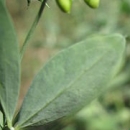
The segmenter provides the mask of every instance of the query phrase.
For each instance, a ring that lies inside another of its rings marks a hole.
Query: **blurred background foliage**
[[[66,14],[61,12],[57,6],[55,0],[48,0],[48,4],[50,8],[46,7],[46,8],[34,34],[30,42],[30,44],[24,57],[22,64],[22,79],[20,102],[21,103],[24,96],[30,83],[34,76],[47,60],[56,53],[60,50],[69,46],[77,42],[94,34],[101,33],[105,34],[108,33],[121,33],[126,37],[127,43],[126,53],[124,55],[124,61],[120,70],[117,76],[110,85],[111,89],[94,101],[88,106],[82,110],[75,116],[60,124],[61,125],[66,127],[62,130],[130,130],[130,0],[112,0],[108,1],[106,0],[102,0],[99,8],[94,10],[90,8],[85,4],[83,0],[77,0],[73,1],[73,6],[70,14]],[[31,25],[40,6],[40,1],[32,0],[31,4],[28,8],[26,0],[11,0],[7,1],[7,5],[12,17],[17,32],[20,48]]]

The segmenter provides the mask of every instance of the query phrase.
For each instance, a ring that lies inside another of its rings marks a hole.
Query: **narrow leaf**
[[[0,101],[3,109],[6,115],[7,121],[9,125],[13,124],[11,123],[13,118],[16,107],[17,99],[18,99],[19,87],[19,56],[18,47],[18,43],[16,39],[16,35],[13,27],[8,13],[5,6],[5,2],[2,0],[0,0]]]
[[[0,127],[3,127],[3,115],[1,111],[0,112]]]
[[[74,45],[67,49],[62,51],[50,60],[41,70],[35,78],[24,100],[22,108],[21,108],[19,120],[16,127],[25,127],[33,125],[41,125],[55,120],[76,112],[89,103],[101,93],[105,90],[109,82],[115,74],[119,63],[121,60],[124,51],[125,45],[125,40],[121,35],[115,34],[114,35],[104,36],[99,36],[93,37]]]

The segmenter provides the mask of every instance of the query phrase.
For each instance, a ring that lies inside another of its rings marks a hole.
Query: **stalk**
[[[36,28],[36,26],[37,26],[40,19],[42,15],[44,9],[46,5],[47,0],[43,0],[41,3],[40,9],[39,10],[37,14],[31,27],[26,37],[22,47],[20,51],[20,60],[22,61],[23,56],[26,50],[29,43],[29,41],[31,38]]]

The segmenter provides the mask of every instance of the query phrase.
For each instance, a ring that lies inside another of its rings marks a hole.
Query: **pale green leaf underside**
[[[7,118],[8,123],[11,123],[14,113],[15,110],[18,97],[19,85],[19,59],[18,44],[16,39],[16,35],[13,27],[11,23],[10,18],[7,11],[5,6],[5,2],[2,0],[0,0],[0,101],[1,103]]]
[[[0,112],[0,127],[3,127],[3,115],[1,111]]]
[[[121,35],[115,34],[114,35],[104,36],[99,36],[93,37],[74,45],[68,49],[64,50],[59,53],[48,62],[41,70],[35,78],[24,100],[23,105],[20,112],[20,116],[19,120],[17,124],[20,127],[25,127],[31,125],[42,125],[60,118],[64,117],[69,114],[75,112],[80,109],[91,101],[96,97],[106,88],[107,84],[111,79],[115,73],[115,70],[118,65],[117,65],[120,61],[121,57],[122,57],[125,46],[125,40]]]

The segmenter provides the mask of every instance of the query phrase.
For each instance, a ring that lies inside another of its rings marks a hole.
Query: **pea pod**
[[[72,4],[72,0],[56,0],[57,3],[61,10],[66,13],[70,13],[71,8]]]
[[[85,2],[85,4],[86,2],[88,6],[92,8],[98,8],[99,6],[100,0],[84,0]]]

